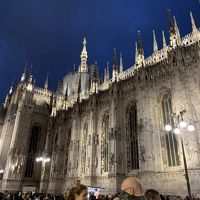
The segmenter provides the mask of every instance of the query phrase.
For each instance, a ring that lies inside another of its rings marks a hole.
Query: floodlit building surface
[[[66,75],[59,83],[57,91],[53,92],[48,89],[48,76],[43,88],[38,88],[34,83],[34,78],[31,71],[28,75],[25,70],[16,88],[11,88],[0,111],[0,168],[5,171],[1,176],[0,186],[2,191],[34,190],[42,192],[57,193],[66,192],[66,190],[80,182],[88,186],[102,188],[105,194],[119,192],[121,182],[126,176],[136,175],[141,181],[144,189],[153,188],[164,194],[187,194],[186,184],[180,138],[172,131],[168,132],[164,130],[165,125],[170,123],[175,127],[177,123],[172,123],[170,113],[186,109],[184,120],[189,124],[194,124],[195,132],[190,132],[186,129],[182,131],[192,193],[200,195],[200,78],[200,31],[196,26],[191,13],[192,32],[182,38],[175,19],[170,16],[170,45],[166,44],[165,36],[163,31],[163,48],[159,51],[156,39],[155,32],[153,32],[153,54],[145,59],[140,32],[139,30],[136,45],[135,65],[123,71],[122,54],[118,62],[116,50],[114,50],[114,60],[112,69],[106,66],[104,80],[100,82],[97,64],[88,67],[87,60],[86,38],[84,38],[79,70]]]

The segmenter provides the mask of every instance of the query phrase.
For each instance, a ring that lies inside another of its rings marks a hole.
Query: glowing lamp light
[[[0,174],[3,174],[4,172],[4,170],[2,168],[0,171]]]
[[[181,132],[179,128],[175,128],[174,131],[174,133],[178,135],[178,134],[182,133]]]
[[[190,124],[188,127],[188,131],[190,131],[191,132],[195,130],[195,127],[194,126]]]
[[[36,162],[40,162],[43,161],[43,157],[37,157],[36,160]]]
[[[185,123],[187,122],[181,121],[179,125],[180,125],[180,128],[186,128],[187,124]]]
[[[171,131],[172,129],[171,125],[167,124],[165,127],[166,132],[167,131]]]
[[[44,162],[47,163],[45,162],[50,162],[50,158],[44,158]]]

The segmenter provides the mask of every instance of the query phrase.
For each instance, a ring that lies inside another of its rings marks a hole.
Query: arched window
[[[81,168],[82,174],[85,174],[86,170],[86,162],[87,148],[88,132],[88,125],[89,124],[85,123],[83,131],[82,139],[82,143],[81,158]]]
[[[102,170],[100,171],[104,172],[108,172],[108,157],[109,155],[108,148],[109,134],[108,136],[109,124],[109,115],[107,114],[105,114],[103,118],[102,125],[102,141],[101,150],[102,148],[101,154],[102,160],[101,158],[102,162]]]
[[[165,133],[165,139],[167,152],[168,164],[170,166],[175,166],[179,165],[178,148],[177,141],[175,135],[173,131],[170,131]],[[164,94],[161,101],[162,105],[163,119],[164,126],[167,124],[171,124],[172,127],[174,127],[174,125],[171,117],[170,116],[172,112],[172,105],[171,96],[168,94]]]
[[[33,173],[34,165],[36,156],[37,148],[38,139],[40,131],[40,127],[36,125],[32,127],[31,134],[30,142],[28,150],[27,164],[26,165],[25,177],[32,177]]]
[[[129,141],[129,148],[130,150],[128,152],[130,155],[127,156],[130,158],[129,165],[131,169],[132,170],[139,169],[139,158],[138,141],[137,123],[137,109],[135,105],[131,105],[128,111],[128,127],[129,137],[128,135]]]

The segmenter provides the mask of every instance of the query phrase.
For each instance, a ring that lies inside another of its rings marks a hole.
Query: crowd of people
[[[114,195],[108,194],[110,195],[103,195],[99,194],[95,196],[93,192],[88,194],[87,186],[80,184],[77,186],[72,188],[64,195],[54,195],[39,193],[20,193],[22,192],[14,193],[10,193],[6,192],[0,194],[0,200],[98,200],[151,200],[200,200],[200,198],[196,198],[192,197],[192,199],[187,196],[184,199],[180,196],[168,196],[170,195],[165,196],[161,195],[157,190],[151,189],[146,190],[143,194],[142,189],[142,187],[138,179],[134,177],[128,177],[122,182],[121,187],[121,193],[118,193]]]

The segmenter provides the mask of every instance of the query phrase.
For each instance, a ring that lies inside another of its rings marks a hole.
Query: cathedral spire
[[[122,79],[123,77],[123,66],[122,53],[120,51],[120,71],[119,78]]]
[[[198,31],[197,26],[196,28],[196,24],[194,20],[192,12],[190,11],[191,22],[192,26],[192,31],[193,33]]]
[[[142,42],[141,34],[140,30],[138,30],[138,34],[137,45],[137,49],[139,54],[144,54]]]
[[[144,64],[144,51],[143,49],[141,35],[140,30],[138,30],[138,37],[136,45],[136,55],[135,62],[137,66],[140,66]]]
[[[176,20],[175,16],[174,15],[174,20],[175,30],[177,42],[180,46],[181,43],[181,38],[180,33]]]
[[[33,86],[32,82],[33,80],[32,69],[32,65],[31,65],[29,78],[28,81],[27,90],[32,91],[33,90]]]
[[[158,50],[158,46],[156,38],[155,31],[153,29],[153,49],[155,54]]]
[[[170,36],[177,34],[175,32],[175,27],[174,20],[172,16],[171,11],[170,9],[167,9],[168,14],[169,18],[169,28]]]
[[[45,82],[44,87],[45,90],[48,90],[48,79],[49,73],[48,71]]]
[[[171,10],[170,9],[166,10],[168,11],[169,21],[169,25],[170,41],[170,46],[173,48],[177,47],[176,46],[181,44],[181,40],[179,28],[178,28],[175,17],[173,19],[171,12]]]
[[[94,92],[97,93],[98,91],[98,77],[97,68],[96,66],[94,75],[93,84]]]
[[[170,9],[167,9],[168,14],[169,18],[169,26],[170,40],[170,45],[174,48],[175,47],[177,43],[176,38],[176,34],[174,20],[172,16],[171,11]]]
[[[26,73],[27,63],[25,63],[24,72],[22,74],[21,78],[21,82],[24,82],[26,78]]]
[[[137,42],[135,42],[135,64],[137,64],[137,57],[138,53]]]
[[[200,40],[200,31],[198,30],[194,20],[192,12],[190,12],[191,21],[192,27],[192,35],[193,39],[195,42]]]
[[[123,66],[122,53],[120,51],[120,73],[123,73]]]
[[[9,92],[9,94],[10,96],[13,92],[13,82],[12,80],[11,86]]]
[[[86,47],[87,41],[86,43],[86,39],[84,36],[83,44],[83,48],[80,58],[81,56],[81,63],[79,69],[80,72],[88,72],[87,61],[88,56],[87,53]]]
[[[162,32],[163,44],[163,48],[165,48],[167,46],[166,41],[165,34],[163,30]]]
[[[163,52],[165,57],[167,57],[167,47],[165,35],[164,31],[162,31],[163,45]]]
[[[113,65],[112,78],[113,83],[114,82],[118,80],[118,70],[117,61],[116,50],[114,47],[114,60]]]
[[[109,66],[109,62],[107,62],[107,80],[111,79],[110,78]]]
[[[8,108],[10,104],[11,100],[11,98],[13,91],[13,83],[12,81],[8,94],[7,93],[5,101],[3,105],[4,108]]]
[[[104,73],[104,84],[107,80],[107,70],[105,66]]]

